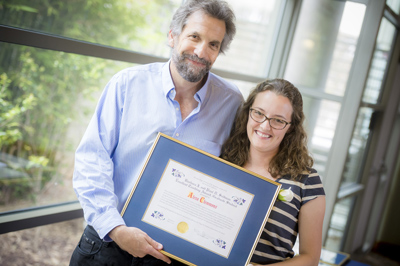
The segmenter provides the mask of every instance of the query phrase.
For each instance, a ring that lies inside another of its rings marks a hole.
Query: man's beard
[[[199,81],[210,71],[211,67],[211,62],[208,61],[204,59],[200,58],[196,55],[192,55],[184,53],[183,52],[182,55],[177,54],[179,53],[174,49],[172,49],[172,59],[174,63],[176,66],[178,72],[181,76],[181,77],[190,82],[197,82]],[[195,66],[188,62],[185,62],[185,58],[187,58],[194,61],[199,62],[205,65],[205,67],[199,67]]]

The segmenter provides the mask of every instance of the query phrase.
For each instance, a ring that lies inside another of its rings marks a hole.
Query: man
[[[173,18],[168,36],[168,42],[172,49],[171,60],[167,63],[157,63],[125,69],[114,76],[107,85],[100,99],[94,115],[76,152],[75,168],[73,182],[74,188],[82,206],[88,225],[71,259],[71,265],[162,265],[171,263],[170,259],[161,253],[162,245],[156,242],[140,229],[126,226],[120,214],[126,200],[139,175],[147,154],[159,131],[189,144],[218,156],[221,146],[228,135],[237,109],[243,98],[237,88],[209,71],[219,54],[227,49],[235,33],[234,14],[225,2],[216,0],[192,0],[186,2],[178,9]]]

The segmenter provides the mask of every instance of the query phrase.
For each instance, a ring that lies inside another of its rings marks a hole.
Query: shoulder
[[[130,79],[134,78],[139,75],[157,75],[162,73],[162,69],[165,64],[166,63],[150,63],[152,64],[147,64],[129,67],[122,70],[121,70],[114,75],[112,79],[117,80],[126,79]]]
[[[312,168],[310,168],[309,173],[305,173],[302,178],[303,180],[304,178],[304,182],[306,185],[321,184],[322,187],[322,181],[320,176],[316,170]]]
[[[318,183],[322,183],[321,179],[318,173],[315,169],[311,168],[307,171],[303,172],[299,178],[295,178],[289,175],[284,175],[286,176],[281,177],[282,182],[287,183],[293,183],[304,188],[305,185],[310,184]]]
[[[216,93],[229,97],[235,98],[239,101],[243,101],[243,96],[242,94],[236,85],[232,83],[213,73],[209,72],[210,77],[209,78],[210,85],[213,89],[213,92]]]
[[[323,185],[321,178],[318,173],[315,169],[311,168],[308,172],[302,174],[301,178],[297,179],[294,179],[287,175],[283,177],[278,181],[282,184],[285,184],[285,186],[291,186],[297,188],[293,191],[297,191],[297,194],[303,199],[300,201],[304,203],[318,196],[326,195],[324,190]]]
[[[318,197],[319,196],[324,196],[325,194],[322,181],[320,176],[316,170],[312,168],[311,168],[309,173],[304,175],[303,174],[302,180],[301,178],[303,184],[302,191],[302,203],[304,204]]]

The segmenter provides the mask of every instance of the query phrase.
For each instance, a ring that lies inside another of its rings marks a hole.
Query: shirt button
[[[176,111],[179,111],[179,108],[177,106]]]
[[[178,137],[179,137],[179,133],[176,133],[175,136]]]

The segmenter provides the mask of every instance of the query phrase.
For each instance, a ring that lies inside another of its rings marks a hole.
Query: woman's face
[[[273,156],[278,152],[280,143],[281,143],[286,133],[290,127],[288,124],[284,129],[278,130],[271,127],[268,120],[266,120],[262,123],[258,123],[251,118],[249,113],[247,128],[247,132],[250,143],[250,152],[258,152],[266,155]],[[251,108],[256,110],[263,114],[269,118],[276,118],[290,123],[293,110],[292,106],[288,98],[278,95],[271,91],[264,91],[257,95]]]

